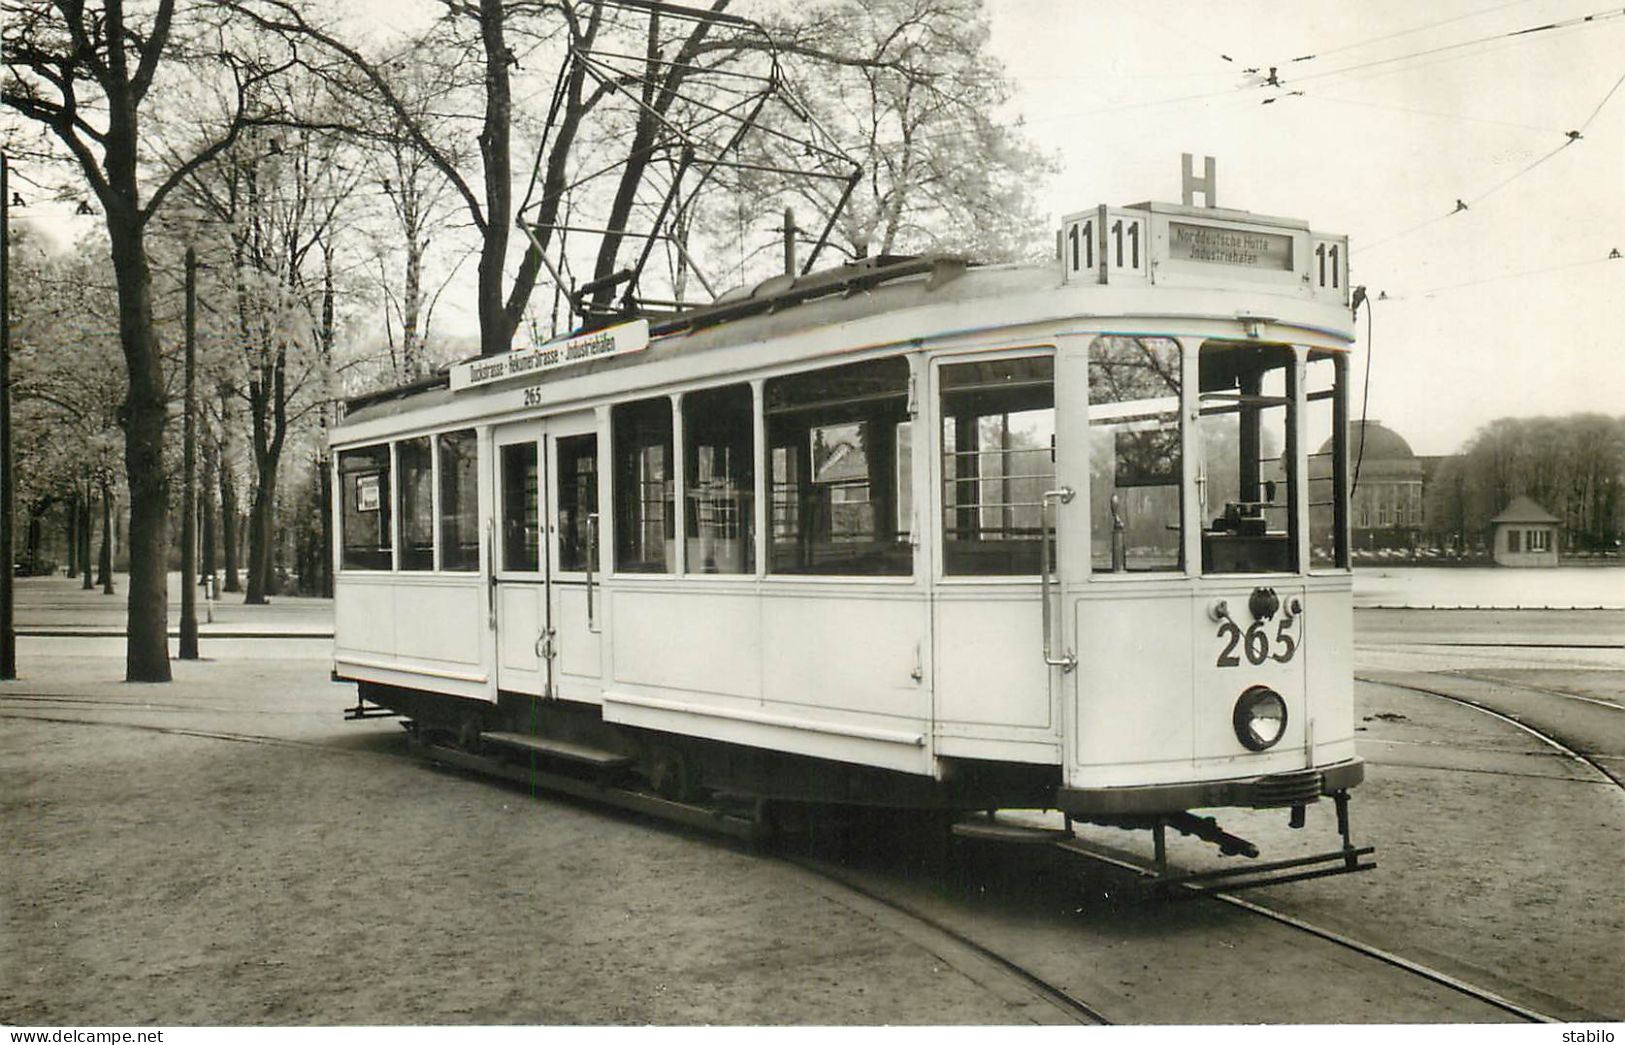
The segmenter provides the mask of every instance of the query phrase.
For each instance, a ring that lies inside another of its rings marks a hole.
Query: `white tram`
[[[1353,870],[1346,793],[1364,776],[1352,732],[1346,365],[1353,333],[1345,238],[1250,212],[1150,203],[1084,211],[1064,221],[1055,264],[978,266],[943,257],[877,259],[731,292],[694,311],[634,318],[553,343],[457,364],[434,386],[357,400],[333,435],[337,527],[335,677],[359,682],[358,715],[381,705],[442,750],[513,750],[541,765],[607,767],[672,800],[695,804],[716,795],[954,810],[1057,808],[1076,820],[1196,833],[1234,852],[1249,847],[1190,809],[1286,807],[1300,825],[1305,805],[1333,796],[1345,847],[1325,858]]]

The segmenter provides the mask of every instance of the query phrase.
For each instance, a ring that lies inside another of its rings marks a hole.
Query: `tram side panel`
[[[488,674],[483,660],[487,614],[484,587],[477,576],[412,583],[394,575],[372,575],[353,573],[342,574],[335,580],[335,668],[345,677],[487,700],[491,699]]]
[[[1043,617],[1036,582],[995,588],[978,585],[939,586],[935,595],[934,637],[936,642],[935,703],[934,721],[937,753],[944,756],[1054,765],[1060,762],[1059,710],[1050,690],[1050,672],[1040,654]]]
[[[1322,765],[1354,759],[1356,755],[1353,695],[1353,660],[1352,577],[1345,575],[1312,580],[1308,583],[1302,624],[1306,656],[1306,689],[1313,726],[1317,764]]]
[[[1076,706],[1066,783],[1073,788],[1095,788],[1170,783],[1190,780],[1195,767],[1197,704],[1194,688],[1193,639],[1190,626],[1192,593],[1184,584],[1154,583],[1131,589],[1121,584],[1102,584],[1076,601]]]
[[[730,593],[699,591],[689,586],[669,591],[615,588],[611,592],[611,678],[603,696],[604,719],[621,724],[920,774],[931,773],[929,694],[919,669],[929,645],[927,600],[908,587],[885,593],[842,585],[790,582]]]

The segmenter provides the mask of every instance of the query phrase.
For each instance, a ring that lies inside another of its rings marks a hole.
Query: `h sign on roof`
[[[1216,159],[1211,156],[1204,157],[1204,176],[1200,178],[1195,177],[1192,168],[1193,154],[1182,153],[1182,202],[1185,207],[1193,206],[1195,193],[1199,191],[1203,194],[1205,208],[1216,208]]]

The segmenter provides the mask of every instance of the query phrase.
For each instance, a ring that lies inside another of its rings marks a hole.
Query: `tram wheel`
[[[460,724],[457,736],[457,746],[462,750],[471,754],[479,754],[483,748],[481,721],[475,716],[471,715],[464,718]]]
[[[699,797],[700,791],[698,773],[691,760],[678,748],[666,744],[649,747],[646,759],[646,774],[652,788],[659,797],[678,802],[690,802]]]
[[[814,803],[807,806],[808,843],[814,856],[844,864],[849,862],[855,850],[859,827],[857,810],[847,806],[824,803]]]

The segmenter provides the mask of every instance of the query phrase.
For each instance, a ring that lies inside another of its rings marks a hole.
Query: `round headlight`
[[[1265,686],[1257,685],[1246,690],[1237,701],[1233,715],[1233,725],[1239,741],[1251,751],[1261,751],[1271,747],[1280,740],[1285,731],[1287,720],[1287,706],[1280,694]]]

